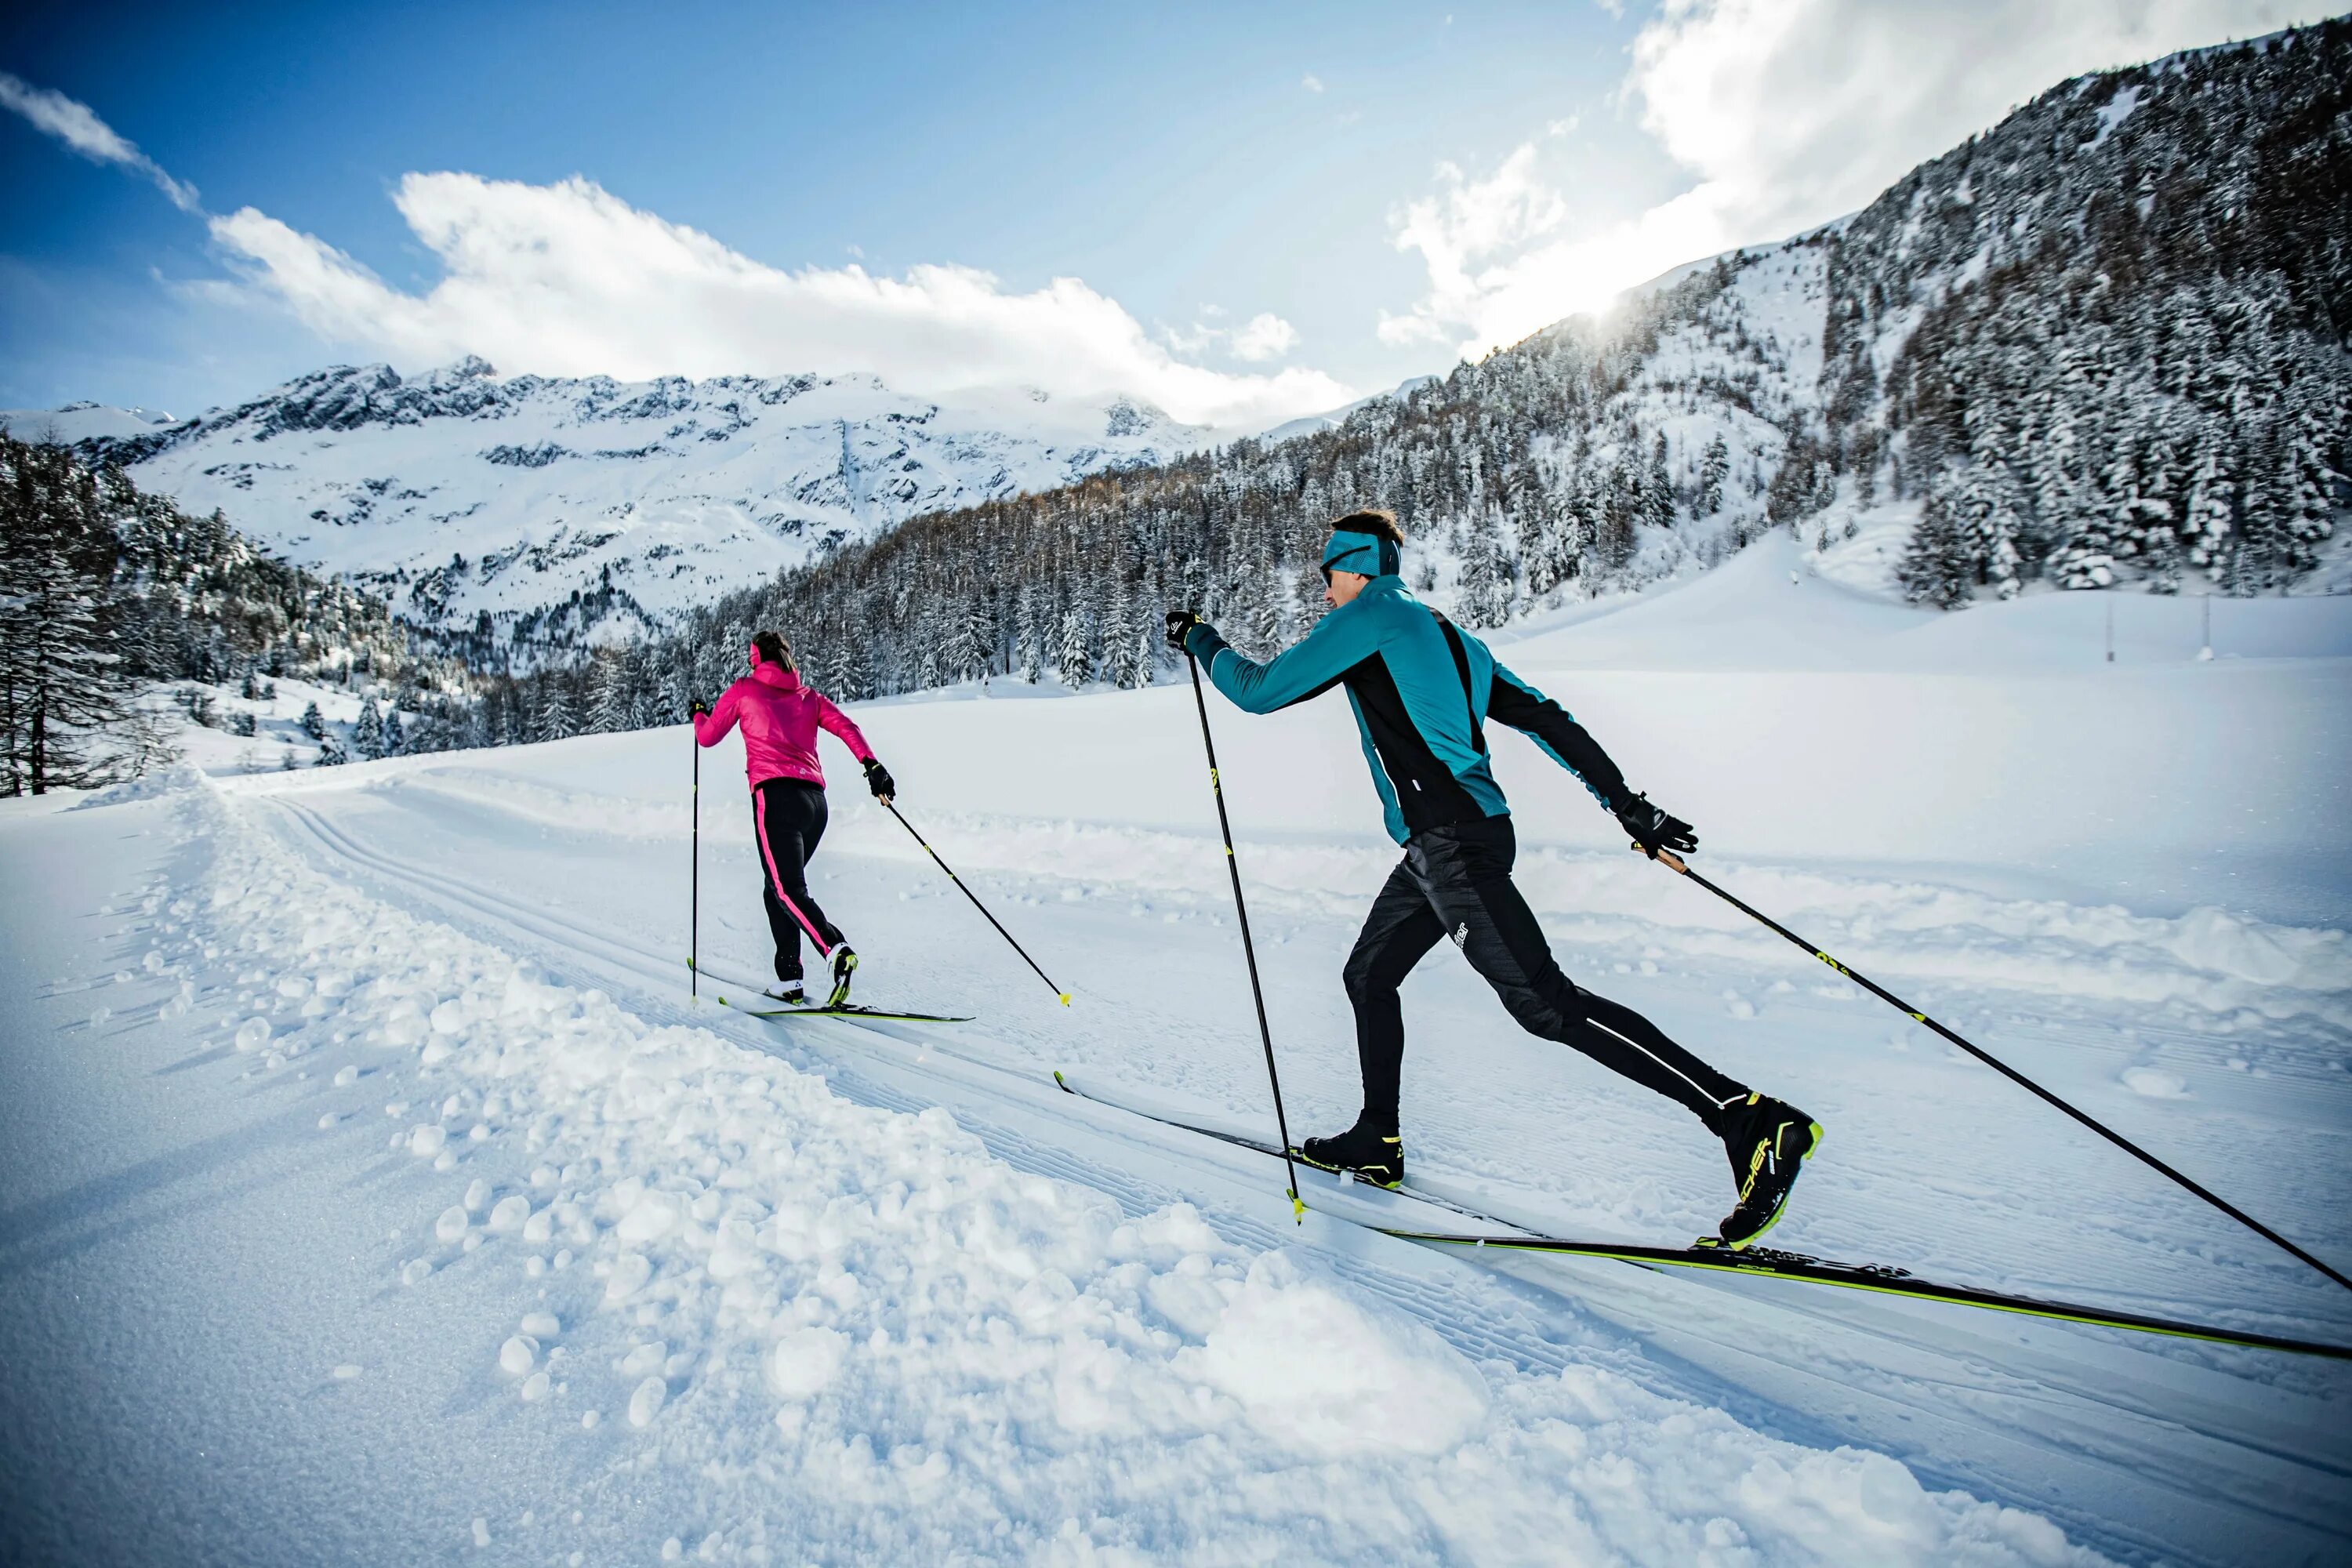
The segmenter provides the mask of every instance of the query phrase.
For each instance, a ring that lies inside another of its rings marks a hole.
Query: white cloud
[[[1270,312],[1261,312],[1238,327],[1213,326],[1209,319],[1196,320],[1191,328],[1163,327],[1161,338],[1175,353],[1200,354],[1220,345],[1235,359],[1255,363],[1283,357],[1298,344],[1301,336],[1290,322]],[[1222,307],[1204,303],[1199,311],[1202,318],[1221,319],[1228,314]]]
[[[1231,348],[1236,358],[1252,363],[1261,363],[1284,356],[1298,344],[1301,336],[1291,323],[1270,312],[1263,312],[1256,315],[1233,334]]]
[[[1310,73],[1304,76],[1301,82],[1302,87],[1310,93],[1321,94],[1326,90],[1324,83],[1316,76]]]
[[[1150,400],[1179,419],[1242,430],[1349,400],[1352,391],[1325,374],[1294,367],[1271,374],[1232,374],[1181,362],[1116,302],[1071,277],[1026,293],[1007,293],[991,274],[961,265],[917,265],[900,278],[873,275],[859,266],[784,271],[740,255],[709,236],[634,207],[582,177],[543,186],[446,173],[404,176],[394,200],[417,238],[441,260],[445,277],[423,294],[394,289],[335,247],[249,207],[212,221],[213,238],[235,258],[249,286],[277,300],[320,335],[416,365],[478,353],[506,372],[640,377],[667,374],[873,372],[901,389],[938,395],[977,386],[1024,384],[1074,396],[1123,392]],[[1267,316],[1254,342],[1272,344],[1288,328]]]
[[[1648,134],[1693,177],[1688,189],[1628,219],[1579,227],[1564,221],[1571,195],[1544,172],[1537,142],[1521,145],[1484,180],[1441,164],[1437,194],[1409,204],[1391,221],[1393,243],[1423,255],[1430,288],[1407,315],[1382,315],[1379,334],[1389,342],[1455,341],[1465,354],[1510,342],[1677,265],[1745,244],[1769,242],[1861,206],[1913,166],[1998,121],[2008,110],[2071,76],[2284,26],[2305,17],[2309,0],[2078,0],[2056,7],[2040,0],[1922,0],[1895,7],[1863,0],[1667,0],[1635,38],[1622,96]]]
[[[38,130],[57,139],[85,158],[130,170],[150,180],[184,212],[201,212],[195,189],[176,180],[100,119],[89,106],[52,89],[37,88],[12,74],[0,71],[0,105],[20,115]]]

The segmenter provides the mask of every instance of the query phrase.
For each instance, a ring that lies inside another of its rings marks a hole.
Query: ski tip
[[[1071,1005],[1071,997],[1069,993],[1058,993],[1058,997],[1061,1005],[1066,1007]]]
[[[1053,1069],[1053,1077],[1058,1087],[1068,1092],[1075,1092],[1060,1069]]]

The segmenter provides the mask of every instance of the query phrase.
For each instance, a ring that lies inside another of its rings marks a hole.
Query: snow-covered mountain
[[[486,362],[474,358],[410,379],[383,365],[322,369],[241,405],[176,424],[150,414],[94,406],[0,416],[21,437],[51,431],[195,512],[220,508],[245,534],[305,565],[342,574],[425,623],[467,629],[487,614],[496,635],[559,641],[628,633],[845,542],[868,539],[913,515],[1055,488],[1102,470],[1160,462],[1206,443],[1206,433],[1129,399],[1072,400],[1023,388],[933,401],[900,394],[870,375],[662,379],[643,383],[499,375]]]
[[[1261,653],[1293,640],[1322,612],[1316,563],[1329,517],[1357,505],[1392,508],[1407,530],[1406,578],[1469,626],[1492,628],[1714,567],[1777,530],[1805,542],[1820,572],[1853,586],[1943,608],[2051,589],[2123,588],[2151,593],[2340,592],[2352,585],[2352,529],[2340,526],[2352,475],[2352,258],[2341,221],[2352,156],[2352,19],[2062,82],[1983,134],[1912,171],[1861,211],[1789,239],[1671,269],[1600,317],[1573,317],[1453,373],[1220,449],[1013,505],[940,518],[722,601],[684,632],[668,662],[688,667],[737,622],[803,627],[837,688],[894,692],[997,672],[1148,683],[1156,654],[1149,611],[1181,601],[1217,620],[1240,647]]]

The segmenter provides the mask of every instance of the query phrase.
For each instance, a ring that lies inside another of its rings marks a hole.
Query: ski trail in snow
[[[1873,1308],[1853,1312],[1740,1298],[1736,1288],[1718,1302],[1648,1279],[1589,1279],[1517,1266],[1505,1269],[1537,1287],[1538,1299],[1573,1301],[1640,1334],[1652,1349],[1631,1363],[1651,1385],[1710,1399],[1787,1430],[1792,1410],[1844,1407],[1844,1423],[1934,1434],[1933,1452],[1966,1455],[1945,1473],[1977,1484],[2080,1471],[2064,1489],[2082,1497],[2116,1485],[2113,1465],[2156,1474],[2179,1462],[2183,1445],[2199,1452],[2196,1474],[2229,1478],[2199,1501],[2215,1507],[2255,1480],[2271,1439],[2245,1418],[2231,1377],[2179,1365],[2154,1372],[2136,1352],[2019,1335]],[[824,1036],[803,1027],[784,1049],[797,1061],[856,1060],[855,1078],[842,1086],[865,1099],[877,1079],[905,1085],[892,1099],[900,1110],[948,1100],[1001,1157],[1046,1169],[1041,1148],[1085,1135],[1039,1105],[1037,1085],[1008,1103],[998,1068],[920,1030]],[[535,931],[555,962],[598,954],[583,973],[617,969],[659,995],[675,996],[678,978],[671,967],[575,914],[559,918],[488,893],[472,879],[404,867],[333,833],[311,840],[371,875],[405,884],[436,908],[467,910],[510,932]],[[1112,1178],[1107,1162],[1055,1163],[1052,1173],[1117,1194],[1128,1213],[1177,1190],[1202,1194],[1201,1172],[1217,1168],[1218,1159],[1177,1145],[1154,1149],[1154,1168],[1186,1172],[1174,1184]],[[1956,1421],[1941,1390],[1966,1386],[2019,1406],[2011,1420]],[[1227,1163],[1223,1184],[1255,1195],[1261,1214],[1276,1216],[1263,1174]],[[1790,1369],[1824,1360],[1824,1334],[1848,1347],[1827,1359],[1851,1375],[1834,1384]],[[1418,1315],[1433,1316],[1425,1289],[1383,1296]],[[1285,1227],[1257,1222],[1244,1245],[1273,1246]],[[1523,1369],[1539,1364],[1521,1334],[1504,1358]],[[2291,1443],[2275,1454],[2295,1467],[2314,1463],[2315,1453]],[[2184,1438],[2178,1427],[2183,1407],[2195,1411],[2200,1436]],[[1232,1224],[1222,1194],[1210,1200],[1221,1230]],[[2070,1401],[2084,1403],[2071,1419],[2053,1421]],[[323,798],[311,795],[303,816],[316,820]],[[2116,1426],[2143,1428],[2143,1436],[2118,1440]],[[2067,1434],[2054,1450],[2046,1433],[2053,1426]],[[2117,1378],[2111,1359],[2135,1370]]]
[[[1472,1272],[1398,1258],[1390,1295],[1334,1270],[1333,1259],[1370,1244],[1360,1230],[1272,1252],[1215,1230],[1185,1204],[1130,1215],[1087,1186],[1015,1172],[936,1104],[912,1113],[845,1100],[822,1079],[699,1026],[646,1021],[599,992],[538,979],[506,952],[328,878],[205,793],[185,802],[212,854],[199,893],[158,918],[149,941],[218,988],[255,1093],[280,1095],[334,1064],[399,1071],[404,1083],[376,1125],[382,1183],[445,1204],[425,1234],[373,1263],[426,1315],[451,1291],[552,1292],[484,1346],[478,1379],[541,1443],[583,1445],[580,1483],[522,1515],[529,1552],[646,1551],[649,1525],[719,1559],[769,1555],[898,1560],[978,1554],[1078,1563],[1123,1554],[1247,1557],[1273,1548],[1326,1560],[1537,1562],[1574,1555],[1664,1561],[1745,1547],[1771,1555],[1925,1563],[2053,1563],[2094,1561],[2032,1515],[1926,1489],[1883,1455],[1793,1446],[1572,1352],[1539,1375],[1460,1350],[1395,1303],[1474,1319],[1520,1297]]]

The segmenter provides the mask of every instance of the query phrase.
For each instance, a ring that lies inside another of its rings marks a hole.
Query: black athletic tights
[[[1452,938],[1518,1022],[1534,1035],[1570,1045],[1604,1066],[1685,1105],[1717,1131],[1722,1113],[1749,1091],[1690,1054],[1634,1011],[1577,987],[1558,967],[1532,912],[1509,879],[1517,844],[1508,816],[1423,830],[1408,842],[1405,855],[1375,900],[1343,973],[1356,1016],[1367,1122],[1396,1128],[1403,1030],[1397,989],[1414,965],[1442,939]]]
[[[763,900],[774,940],[776,973],[781,980],[794,981],[802,977],[801,939],[804,931],[816,946],[821,961],[829,960],[835,948],[844,943],[843,932],[829,921],[807,889],[805,868],[827,825],[828,810],[823,787],[802,781],[775,777],[754,786],[755,833],[763,870]]]

